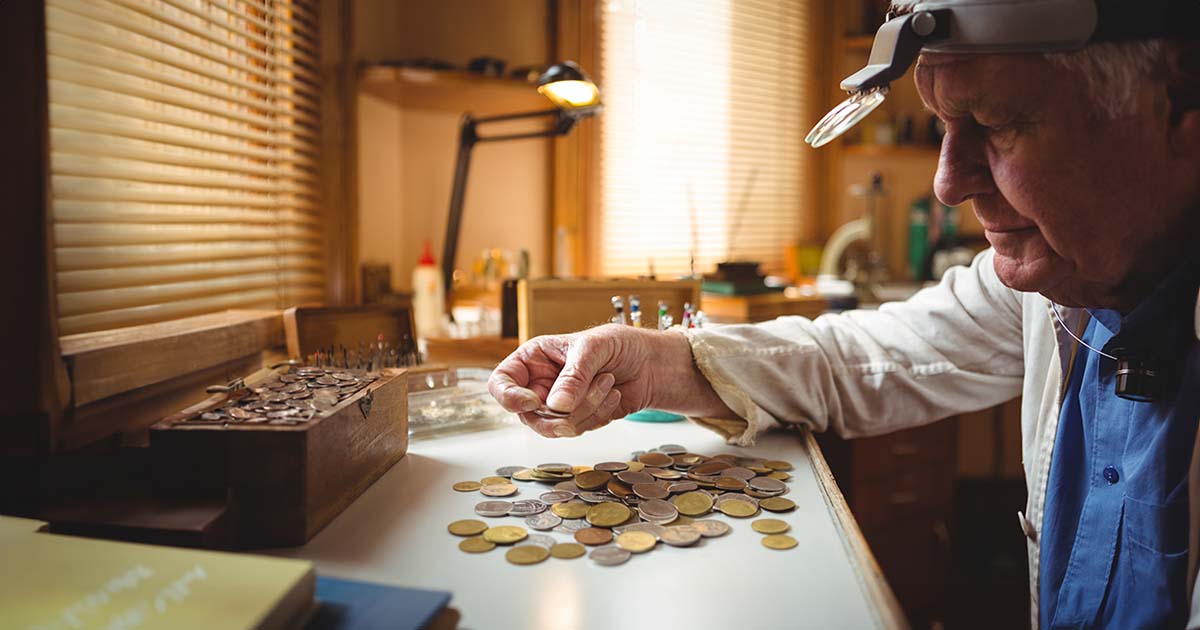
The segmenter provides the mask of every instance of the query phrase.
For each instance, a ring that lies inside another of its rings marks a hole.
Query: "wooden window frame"
[[[0,268],[9,281],[9,308],[3,310],[0,346],[6,355],[0,363],[0,382],[6,390],[0,398],[0,456],[39,456],[74,450],[143,430],[161,417],[205,397],[203,387],[257,370],[283,343],[282,317],[278,311],[231,311],[60,339],[56,303],[53,218],[50,208],[50,151],[45,0],[27,0],[19,2],[0,2],[0,81],[14,97],[0,100],[0,184],[5,192],[6,230],[0,253]],[[325,232],[326,303],[337,305],[354,303],[358,291],[355,264],[357,253],[356,171],[354,137],[354,95],[356,90],[351,38],[352,0],[321,0],[321,165],[322,225]],[[196,354],[178,361],[179,353],[191,350]]]

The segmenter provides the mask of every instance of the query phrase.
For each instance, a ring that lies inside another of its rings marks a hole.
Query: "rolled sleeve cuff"
[[[694,362],[725,405],[739,417],[735,418],[708,418],[694,417],[690,418],[694,423],[722,435],[728,444],[746,447],[754,445],[759,435],[778,424],[778,420],[752,401],[748,393],[725,376],[722,366],[714,359],[721,355],[707,340],[703,330],[690,329],[685,332],[691,347]]]

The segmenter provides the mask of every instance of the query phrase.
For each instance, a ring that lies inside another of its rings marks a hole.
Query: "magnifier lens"
[[[884,102],[887,92],[887,87],[882,87],[863,92],[855,93],[840,105],[836,107],[816,124],[805,140],[814,148],[820,147],[834,140],[871,113]]]

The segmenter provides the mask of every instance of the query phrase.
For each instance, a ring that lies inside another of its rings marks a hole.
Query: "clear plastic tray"
[[[459,433],[486,430],[505,425],[519,422],[515,416],[502,408],[488,393],[487,382],[490,370],[475,368],[457,368],[458,383],[454,386],[410,394],[408,401],[409,427],[409,439],[423,439]]]

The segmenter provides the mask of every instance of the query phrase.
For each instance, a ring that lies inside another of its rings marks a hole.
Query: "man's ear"
[[[1167,41],[1165,50],[1167,91],[1170,111],[1171,141],[1172,148],[1179,153],[1189,155],[1200,159],[1200,41]]]

